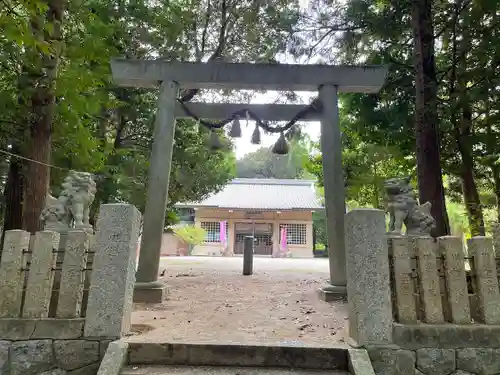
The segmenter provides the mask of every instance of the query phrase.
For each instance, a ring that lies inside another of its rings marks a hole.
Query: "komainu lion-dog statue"
[[[431,215],[431,203],[429,202],[419,205],[414,191],[410,184],[410,177],[394,178],[385,181],[384,186],[387,197],[386,210],[390,215],[389,230],[390,234],[396,234],[401,235],[403,223],[406,227],[406,234],[416,236],[425,236],[430,235],[436,224],[435,220]]]
[[[96,184],[91,173],[83,172],[70,171],[69,175],[67,176],[62,184],[62,191],[58,198],[53,197],[52,195],[48,194],[45,208],[42,212],[40,218],[45,229],[50,230],[58,230],[75,229],[92,230],[89,220],[90,207],[94,199],[96,191]]]

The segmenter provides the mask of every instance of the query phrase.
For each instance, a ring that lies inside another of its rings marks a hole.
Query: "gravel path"
[[[347,305],[341,302],[327,303],[319,300],[316,290],[328,280],[328,259],[286,259],[254,258],[254,274],[250,276],[241,276],[242,257],[225,258],[221,257],[168,257],[162,259],[162,266],[167,271],[162,278],[171,288],[169,299],[162,304],[157,306],[135,305],[132,319],[134,335],[127,337],[131,341],[172,342],[200,342],[254,344],[293,344],[329,346],[343,341],[347,317]]]

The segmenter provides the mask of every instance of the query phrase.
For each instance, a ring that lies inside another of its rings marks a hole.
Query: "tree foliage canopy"
[[[483,213],[489,207],[495,207],[497,221],[500,216],[499,114],[498,102],[500,73],[497,67],[500,54],[499,31],[499,3],[480,0],[457,0],[452,2],[351,0],[337,3],[315,0],[311,12],[316,16],[303,19],[295,48],[324,62],[383,64],[389,66],[389,75],[380,93],[376,95],[344,94],[341,99],[341,113],[343,128],[350,138],[355,132],[355,147],[346,140],[344,147],[348,195],[353,197],[353,178],[349,158],[364,147],[372,149],[353,158],[366,170],[371,163],[365,160],[377,148],[385,148],[388,157],[381,160],[388,168],[388,175],[407,173],[417,177],[417,157],[429,151],[433,141],[418,145],[418,122],[423,120],[424,127],[436,127],[439,134],[438,145],[441,156],[438,161],[444,173],[446,195],[455,202],[464,202],[472,234],[484,234],[484,220],[489,227],[491,215]],[[435,78],[429,78],[436,89],[435,104],[419,100],[418,82],[422,47],[419,39],[423,31],[431,36],[424,42],[434,50],[428,57],[427,66],[435,65]],[[416,14],[430,14],[429,22],[418,24]],[[421,193],[432,189],[433,184],[423,184],[419,179],[418,186]],[[371,183],[367,181],[361,185],[365,191]],[[363,173],[362,178],[372,179]],[[419,117],[419,113],[425,113],[424,117]],[[332,54],[334,48],[338,53]]]
[[[283,51],[299,14],[297,3],[282,0],[266,4],[236,0],[211,1],[191,0],[158,1],[134,0],[48,0],[20,1],[4,0],[0,5],[0,48],[2,52],[0,59],[0,149],[58,167],[49,167],[2,154],[0,162],[4,195],[5,229],[25,227],[36,231],[49,183],[44,178],[50,176],[50,185],[55,195],[60,182],[69,169],[88,171],[99,176],[96,203],[128,201],[143,209],[156,106],[156,93],[152,90],[133,89],[114,86],[110,75],[109,62],[112,57],[149,58],[196,61],[220,60],[231,61],[274,61],[277,53]],[[222,187],[234,174],[234,160],[230,141],[226,150],[210,150],[207,131],[190,120],[177,121],[175,150],[173,154],[171,182],[169,192],[169,210],[176,202],[200,199]],[[181,93],[189,99],[200,93],[195,90]]]

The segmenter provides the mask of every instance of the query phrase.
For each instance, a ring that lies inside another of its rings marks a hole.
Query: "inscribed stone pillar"
[[[359,345],[374,344],[387,344],[392,342],[392,312],[390,286],[388,252],[385,223],[385,216],[383,211],[374,209],[356,209],[346,214],[346,244],[348,249],[346,262],[347,278],[347,288],[349,315],[349,337]]]
[[[477,288],[476,293],[479,315],[479,321],[489,325],[496,325],[500,324],[500,295],[496,265],[493,250],[493,243],[491,238],[480,236],[470,238],[467,242],[469,254],[473,259],[473,270],[476,277],[476,284]]]
[[[323,85],[318,92],[322,105],[321,135],[320,140],[322,156],[326,217],[326,221],[330,275],[330,285],[325,287],[320,290],[322,297],[326,300],[331,300],[340,297],[345,297],[346,289],[345,248],[344,220],[346,209],[344,187],[344,177],[342,163],[341,136],[339,118],[337,87],[332,85]]]
[[[165,285],[157,282],[158,276],[166,207],[167,203],[172,154],[174,145],[175,127],[175,108],[178,91],[178,85],[174,82],[162,82],[160,88],[154,134],[148,179],[148,186],[138,267],[136,290],[134,297],[134,302],[160,302],[164,299],[165,291]]]
[[[87,307],[84,333],[85,337],[101,337],[118,338],[129,331],[132,307],[132,301],[135,279],[136,248],[140,230],[141,214],[132,204],[106,204],[101,206],[97,226],[95,241],[95,251],[92,275]]]

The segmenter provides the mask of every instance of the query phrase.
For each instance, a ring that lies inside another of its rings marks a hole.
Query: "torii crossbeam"
[[[323,110],[309,114],[300,121],[321,121],[321,146],[323,165],[330,273],[330,284],[322,289],[322,297],[329,300],[346,295],[345,249],[344,234],[345,197],[341,155],[341,136],[339,124],[338,92],[377,93],[384,83],[388,70],[382,66],[346,66],[238,63],[212,62],[206,63],[184,62],[171,62],[163,60],[137,60],[115,59],[110,63],[114,82],[121,86],[149,88],[159,88],[158,112],[156,117],[141,245],[134,297],[135,302],[157,303],[163,300],[166,286],[158,282],[159,262],[168,192],[170,169],[173,147],[176,117],[187,117],[177,102],[179,88],[278,90],[283,91],[318,91]],[[223,119],[240,109],[247,109],[257,114],[264,121],[288,121],[305,106],[277,104],[264,105],[185,103],[199,118],[214,119]]]

